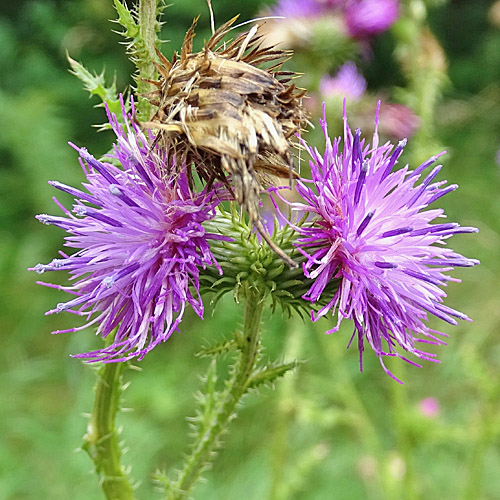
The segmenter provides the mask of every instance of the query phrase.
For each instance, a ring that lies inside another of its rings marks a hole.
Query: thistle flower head
[[[381,33],[389,29],[399,16],[399,0],[360,0],[347,3],[345,10],[345,20],[350,36],[357,38],[367,38]]]
[[[158,129],[159,138],[165,137],[174,142],[177,151],[185,157],[188,164],[194,163],[201,178],[209,182],[216,178],[230,182],[236,201],[246,208],[252,222],[259,221],[260,193],[262,181],[261,172],[290,178],[292,165],[290,150],[296,134],[305,123],[306,115],[301,99],[306,93],[290,82],[295,73],[280,71],[283,59],[290,56],[290,52],[263,46],[258,24],[231,42],[222,42],[237,18],[233,18],[218,29],[206,43],[201,52],[193,52],[193,40],[196,21],[186,34],[180,55],[175,53],[171,61],[158,53],[162,64],[158,66],[161,76],[156,84],[157,90],[151,94],[151,102],[159,108],[147,125]]]
[[[177,159],[166,150],[160,151],[123,112],[126,124],[122,127],[114,115],[108,115],[117,139],[112,156],[119,166],[97,160],[83,148],[77,148],[86,180],[82,190],[52,181],[54,187],[73,196],[76,201],[71,212],[57,202],[64,216],[38,215],[40,222],[57,226],[67,231],[65,246],[76,249],[75,253],[54,260],[46,265],[39,264],[33,269],[39,272],[65,270],[71,274],[72,286],[49,285],[67,292],[74,297],[46,314],[67,311],[85,317],[85,325],[63,331],[78,331],[95,324],[99,335],[114,338],[108,347],[75,356],[91,361],[121,361],[136,357],[140,359],[158,344],[168,339],[178,326],[188,305],[201,317],[203,313],[203,305],[199,292],[199,268],[217,264],[209,248],[208,240],[219,236],[208,234],[201,224],[213,217],[219,200],[215,189],[193,194],[189,188],[185,170],[179,169],[178,175],[165,178],[164,174]]]
[[[434,356],[418,348],[418,343],[441,344],[439,334],[425,325],[429,313],[453,325],[457,323],[456,318],[468,320],[467,316],[443,304],[445,292],[440,288],[452,280],[446,273],[456,267],[466,267],[478,264],[476,260],[468,259],[446,247],[446,240],[454,234],[476,232],[475,228],[461,227],[456,223],[443,222],[431,224],[436,218],[444,217],[443,209],[427,207],[444,195],[456,189],[457,185],[446,186],[446,181],[434,181],[442,166],[440,164],[425,174],[441,155],[434,156],[413,171],[407,167],[393,170],[407,141],[402,141],[395,147],[388,143],[379,146],[377,110],[376,127],[372,145],[366,144],[359,129],[352,133],[348,125],[344,106],[344,144],[342,150],[340,137],[330,141],[325,117],[321,122],[326,141],[325,154],[304,144],[312,159],[310,163],[312,180],[299,180],[296,190],[303,200],[289,203],[294,210],[310,214],[313,222],[295,226],[300,235],[296,244],[307,260],[303,266],[306,277],[315,281],[303,298],[314,303],[321,299],[327,285],[335,278],[342,280],[338,290],[328,298],[328,303],[313,319],[338,311],[338,323],[330,332],[337,331],[344,317],[354,321],[353,339],[357,335],[361,369],[364,344],[368,342],[380,359],[385,371],[392,376],[383,363],[383,357],[388,356],[405,358],[397,351],[399,347],[421,359],[434,360]]]

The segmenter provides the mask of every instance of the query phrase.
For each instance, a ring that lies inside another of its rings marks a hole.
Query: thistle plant
[[[120,405],[123,366],[140,361],[181,329],[184,312],[190,307],[202,321],[207,300],[215,305],[228,292],[243,309],[242,327],[220,343],[212,343],[200,350],[200,356],[212,358],[192,422],[193,441],[183,463],[172,472],[158,472],[155,477],[168,500],[190,499],[195,483],[211,465],[246,393],[272,384],[301,363],[298,359],[265,361],[261,355],[262,313],[269,305],[272,314],[280,310],[308,321],[337,314],[328,331],[337,331],[344,318],[353,321],[361,362],[365,344],[370,345],[388,374],[396,379],[383,363],[384,357],[399,357],[414,364],[403,353],[433,361],[435,356],[417,348],[418,343],[443,343],[439,334],[426,325],[428,313],[452,324],[469,317],[442,303],[452,267],[471,267],[478,263],[443,246],[456,233],[477,231],[454,223],[431,223],[444,212],[430,205],[458,186],[435,180],[441,165],[424,174],[441,155],[436,155],[413,170],[397,165],[406,142],[379,145],[378,114],[371,146],[358,129],[352,134],[344,105],[344,137],[331,140],[325,118],[320,122],[326,140],[323,153],[298,138],[300,150],[310,155],[310,174],[301,170],[301,177],[292,169],[296,134],[305,125],[304,92],[295,88],[281,68],[282,51],[261,45],[256,26],[231,41],[222,41],[234,19],[215,32],[200,53],[193,53],[194,27],[189,28],[180,54],[169,61],[158,49],[159,7],[154,0],[141,0],[134,12],[115,0],[124,35],[131,39],[128,49],[137,68],[137,87],[131,99],[116,95],[114,86],[106,87],[103,75],[93,75],[80,64],[70,59],[73,72],[83,80],[88,91],[101,97],[115,140],[111,153],[102,158],[93,157],[84,147],[75,146],[85,179],[80,189],[54,180],[50,185],[74,198],[72,210],[55,200],[63,216],[39,215],[38,220],[66,231],[65,244],[72,251],[31,269],[37,272],[67,271],[71,285],[48,285],[72,296],[47,313],[71,312],[83,320],[65,333],[93,329],[104,341],[103,347],[73,357],[99,365],[95,402],[83,446],[93,460],[106,499],[134,499],[134,489],[122,464],[115,417]],[[226,380],[218,382],[218,360],[222,353],[233,358]],[[275,204],[267,225],[259,205],[270,194]],[[287,178],[288,186],[272,187],[279,176]],[[378,19],[362,28],[382,29]],[[269,68],[257,68],[262,62],[275,63]],[[145,94],[144,83],[156,89]]]

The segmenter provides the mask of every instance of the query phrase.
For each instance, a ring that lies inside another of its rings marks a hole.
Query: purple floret
[[[446,293],[441,289],[450,281],[459,281],[445,274],[455,267],[475,266],[479,261],[464,257],[445,246],[446,240],[456,233],[478,232],[476,228],[462,227],[455,223],[430,223],[436,219],[444,217],[443,209],[427,207],[434,201],[458,187],[434,180],[441,169],[441,164],[424,174],[443,153],[433,157],[413,171],[407,167],[393,170],[407,141],[402,141],[395,147],[389,143],[379,145],[377,109],[376,128],[372,145],[366,144],[359,129],[352,133],[348,125],[344,106],[344,145],[341,149],[341,138],[329,139],[326,118],[320,121],[327,145],[324,154],[304,144],[312,159],[310,163],[312,180],[299,180],[296,189],[303,201],[289,203],[295,212],[310,214],[311,223],[296,226],[299,236],[296,245],[308,260],[304,264],[305,276],[316,280],[303,299],[318,302],[328,282],[336,278],[341,280],[338,290],[313,319],[338,312],[338,323],[328,333],[337,331],[344,317],[354,321],[353,338],[357,336],[361,370],[364,345],[367,341],[378,356],[385,371],[392,376],[383,363],[383,356],[399,357],[415,365],[396,350],[397,346],[419,358],[436,362],[435,355],[419,349],[417,343],[444,344],[438,333],[425,325],[429,313],[453,325],[457,324],[456,319],[468,320],[466,315],[442,304]]]
[[[33,269],[40,273],[55,270],[69,271],[72,286],[46,285],[66,291],[74,297],[46,314],[68,311],[84,317],[85,325],[62,331],[72,332],[96,325],[98,334],[104,338],[112,336],[113,340],[108,347],[75,356],[90,361],[123,361],[136,357],[140,359],[158,344],[167,340],[181,322],[186,306],[190,305],[199,317],[203,317],[203,305],[199,292],[199,267],[218,265],[210,250],[209,239],[222,237],[205,232],[202,223],[213,218],[219,199],[215,189],[194,193],[190,190],[186,173],[167,177],[176,157],[155,147],[123,110],[125,125],[120,124],[114,115],[107,114],[117,138],[112,157],[119,166],[97,160],[83,148],[74,147],[80,154],[80,162],[87,180],[83,191],[57,182],[50,182],[55,187],[75,198],[72,213],[56,201],[64,216],[38,215],[41,222],[58,226],[67,232],[65,246],[76,249],[72,255],[65,254],[46,265],[39,264]]]

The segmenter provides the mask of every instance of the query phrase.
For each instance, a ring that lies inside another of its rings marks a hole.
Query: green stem
[[[182,500],[189,497],[189,493],[194,484],[209,464],[213,457],[213,452],[217,447],[220,437],[234,417],[236,408],[243,395],[247,392],[249,382],[254,372],[256,365],[260,348],[260,327],[264,301],[260,293],[255,289],[248,286],[245,291],[245,306],[243,330],[240,344],[239,356],[233,368],[232,375],[226,389],[222,394],[218,404],[219,408],[211,424],[202,434],[198,436],[193,447],[193,451],[187,459],[184,467],[175,483],[170,485],[170,490],[167,495],[167,500]]]
[[[120,398],[122,390],[121,375],[125,363],[104,363],[99,370],[97,383],[95,391],[95,399],[93,409],[88,424],[87,433],[84,437],[83,447],[94,462],[96,472],[107,500],[134,500],[133,491],[128,478],[121,464],[121,450],[119,444],[119,437],[115,422],[116,414],[119,408]]]
[[[139,72],[137,82],[137,93],[139,97],[138,111],[140,120],[150,120],[151,105],[147,99],[140,96],[152,90],[152,86],[143,79],[154,79],[155,73],[155,68],[153,62],[155,59],[155,51],[157,32],[157,0],[139,0],[138,13],[138,21],[139,35],[144,45],[140,60],[136,62]]]

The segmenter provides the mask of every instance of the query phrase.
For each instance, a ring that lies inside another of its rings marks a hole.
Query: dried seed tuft
[[[175,52],[171,61],[158,51],[160,80],[154,83],[157,89],[149,94],[150,102],[158,108],[151,121],[142,125],[159,130],[157,140],[167,142],[187,163],[195,168],[200,178],[208,183],[220,180],[230,187],[236,200],[246,209],[252,222],[266,240],[280,255],[285,256],[264,232],[260,219],[259,211],[261,186],[271,181],[269,175],[290,178],[294,176],[291,153],[296,134],[306,124],[306,113],[301,101],[306,92],[290,82],[296,74],[281,70],[281,65],[291,54],[287,51],[265,46],[257,24],[231,42],[222,42],[237,18],[237,16],[220,27],[205,44],[200,52],[192,53],[197,18],[186,34],[180,55]]]

